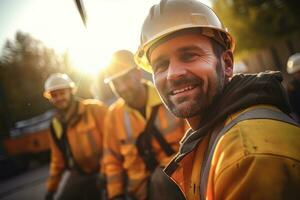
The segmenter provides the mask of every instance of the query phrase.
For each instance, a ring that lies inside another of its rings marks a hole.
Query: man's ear
[[[232,77],[233,73],[233,67],[234,61],[233,54],[231,50],[227,50],[222,53],[222,59],[224,63],[224,67],[225,77],[228,78]]]

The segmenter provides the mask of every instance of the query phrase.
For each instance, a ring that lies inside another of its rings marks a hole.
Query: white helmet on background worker
[[[232,37],[228,32],[212,9],[197,0],[162,0],[159,4],[152,6],[148,15],[144,22],[142,29],[139,48],[135,56],[135,60],[138,66],[151,73],[152,71],[147,55],[150,47],[157,43],[161,39],[175,32],[186,29],[199,28],[201,34],[214,39],[226,49],[234,50],[235,43]]]
[[[44,89],[44,97],[49,99],[50,97],[50,92],[55,90],[71,88],[74,93],[76,88],[75,84],[70,78],[67,74],[59,73],[55,73],[51,75],[50,75],[45,82]]]
[[[297,53],[293,54],[293,55],[289,57],[287,64],[287,72],[290,74],[292,74],[296,72],[300,71],[300,53]]]

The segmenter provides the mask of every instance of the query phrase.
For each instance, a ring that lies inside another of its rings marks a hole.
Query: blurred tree
[[[245,49],[255,49],[271,45],[279,39],[290,36],[290,35],[300,33],[300,19],[299,15],[300,11],[299,1],[295,0],[222,0],[213,0],[213,8],[229,30],[233,35],[237,41],[237,53]]]
[[[42,97],[44,81],[50,73],[70,70],[70,64],[68,54],[59,55],[52,49],[46,47],[42,42],[23,32],[17,32],[13,41],[7,40],[4,46],[0,60],[0,109],[1,113],[0,120],[6,124],[1,124],[0,128],[6,127],[6,128],[11,128],[16,121],[23,120],[42,113],[49,107],[46,100]]]

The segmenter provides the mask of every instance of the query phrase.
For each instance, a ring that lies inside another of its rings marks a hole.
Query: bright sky
[[[84,4],[88,17],[88,29],[84,28],[74,0],[0,0],[0,45],[2,50],[4,43],[7,38],[13,38],[17,29],[29,33],[34,37],[42,41],[48,46],[59,52],[62,52],[68,49],[75,65],[78,69],[88,73],[95,74],[102,68],[105,67],[112,53],[117,50],[122,49],[128,49],[132,51],[136,51],[139,41],[140,30],[143,22],[151,6],[159,2],[159,0],[82,0]],[[210,0],[202,0],[202,2],[210,6]]]

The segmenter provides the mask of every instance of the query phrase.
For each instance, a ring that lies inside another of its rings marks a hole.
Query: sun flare
[[[61,53],[68,52],[73,66],[77,70],[83,73],[87,73],[93,76],[97,75],[107,66],[111,56],[114,52],[122,49],[126,49],[135,52],[138,48],[140,36],[140,31],[144,19],[152,5],[159,3],[160,0],[151,0],[147,1],[133,0],[118,0],[108,1],[84,0],[84,5],[87,15],[87,28],[84,27],[77,9],[75,3],[70,1],[51,0],[53,1],[35,1],[35,4],[27,5],[29,10],[36,12],[26,12],[20,18],[19,27],[24,30],[30,32],[35,36],[40,39],[52,48]]]
[[[78,37],[77,42],[71,45],[70,46],[69,51],[72,62],[75,68],[80,71],[87,73],[91,75],[96,75],[100,72],[107,66],[110,59],[110,55],[113,50],[109,48],[111,47],[110,46],[109,42],[98,44],[97,39],[93,35],[88,32],[85,33],[87,34],[80,35],[80,34],[76,37]]]

